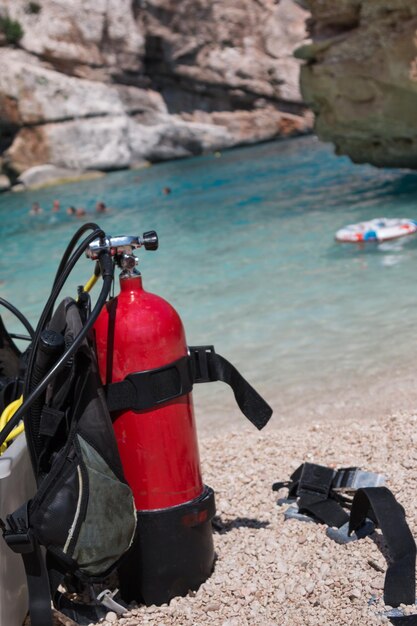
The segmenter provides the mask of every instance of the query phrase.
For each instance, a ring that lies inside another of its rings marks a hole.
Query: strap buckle
[[[30,501],[28,501],[13,513],[7,516],[6,523],[2,520],[0,520],[0,527],[3,533],[3,537],[8,545],[14,552],[23,554],[33,552],[35,549],[35,537],[32,530],[29,528],[28,515],[28,509]]]
[[[208,358],[209,354],[215,354],[215,350],[213,345],[208,345],[204,346],[189,346],[190,357],[194,383],[212,382],[212,378],[210,374]]]
[[[332,490],[339,492],[343,491],[350,492],[356,491],[361,488],[368,487],[377,487],[385,485],[385,476],[381,474],[362,470],[357,467],[350,467],[348,468],[340,468],[336,473],[332,486]]]

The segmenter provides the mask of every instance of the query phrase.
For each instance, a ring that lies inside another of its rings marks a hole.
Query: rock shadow
[[[268,527],[271,523],[267,521],[262,521],[254,518],[240,517],[234,518],[236,519],[226,521],[222,520],[220,516],[215,516],[212,521],[213,531],[220,534],[224,534],[233,530],[237,528],[248,528],[259,529]]]

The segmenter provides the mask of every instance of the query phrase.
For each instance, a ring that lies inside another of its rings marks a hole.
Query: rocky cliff
[[[349,155],[354,162],[368,162],[378,166],[417,168],[417,3],[407,0],[305,0],[302,5],[312,11],[312,17],[309,23],[311,42],[297,50],[296,55],[305,61],[301,74],[301,85],[304,98],[316,114],[316,130],[319,137],[335,144],[337,153]]]
[[[107,170],[134,166],[140,162],[175,158],[306,131],[311,127],[311,119],[301,98],[298,86],[299,62],[293,58],[293,50],[304,40],[307,11],[290,0],[107,0],[0,0],[0,147],[3,169],[13,177],[33,166],[47,163],[68,170]]]

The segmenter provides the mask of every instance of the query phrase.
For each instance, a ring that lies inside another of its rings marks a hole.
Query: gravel
[[[276,500],[285,493],[271,491],[274,481],[285,480],[304,460],[334,467],[353,466],[385,474],[388,486],[405,508],[412,533],[417,535],[417,415],[397,414],[381,421],[327,422],[276,428],[273,421],[260,433],[246,424],[237,432],[199,437],[204,481],[216,492],[217,515],[214,536],[216,560],[213,575],[195,592],[189,592],[188,596],[175,598],[167,606],[133,606],[129,612],[115,620],[114,614],[101,623],[105,625],[142,626],[311,626],[373,625],[388,622],[381,614],[389,608],[384,606],[382,596],[386,567],[386,562],[375,541],[375,535],[346,545],[339,545],[327,537],[325,525],[283,519],[285,506],[277,506]]]

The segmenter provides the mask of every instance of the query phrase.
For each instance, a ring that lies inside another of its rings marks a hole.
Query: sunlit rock
[[[301,98],[298,82],[300,61],[294,58],[293,51],[305,38],[305,20],[309,13],[292,0],[184,0],[178,3],[171,0],[41,0],[0,0],[0,15],[19,23],[22,34],[17,44],[0,35],[0,150],[9,173],[21,174],[28,168],[44,164],[72,170],[108,170],[130,167],[142,162],[185,157],[237,145],[308,132],[313,122]]]
[[[316,131],[322,140],[334,142],[337,154],[347,154],[355,162],[368,162],[378,166],[417,168],[417,4],[406,0],[389,0],[385,2],[374,0],[345,0],[334,2],[327,0],[305,0],[313,14],[310,23],[311,41],[296,51],[296,55],[305,62],[301,72],[301,85],[304,98],[316,115]]]

